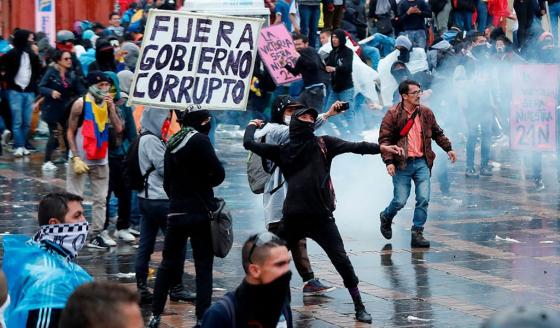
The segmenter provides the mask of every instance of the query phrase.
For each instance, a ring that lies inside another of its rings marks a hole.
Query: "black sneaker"
[[[391,223],[392,225],[392,220],[385,217],[384,212],[383,210],[380,214],[380,230],[382,235],[387,239],[391,239],[392,237],[392,230]]]
[[[493,175],[492,168],[488,166],[487,166],[480,168],[480,176],[491,176]]]
[[[534,185],[535,191],[541,191],[545,189],[545,186],[541,177],[539,177],[534,180]]]
[[[147,328],[157,328],[160,326],[161,318],[159,315],[152,315],[146,327]]]
[[[189,292],[185,290],[182,284],[180,284],[171,288],[169,294],[170,300],[174,302],[192,302],[196,300],[196,294],[194,293]]]
[[[465,176],[468,178],[478,178],[479,176],[476,172],[474,168],[467,168],[465,172]]]
[[[98,236],[94,237],[87,245],[88,248],[102,249],[106,249],[110,248],[110,245],[107,244],[99,234]]]
[[[372,323],[372,319],[371,315],[367,312],[364,305],[358,305],[360,306],[356,306],[355,309],[356,313],[355,314],[357,321],[367,323]]]
[[[322,295],[335,289],[336,288],[332,286],[324,285],[319,279],[315,278],[310,280],[303,286],[303,292],[304,296],[313,296]]]
[[[411,233],[411,247],[416,248],[429,248],[430,246],[430,242],[423,237],[423,231],[413,230]]]

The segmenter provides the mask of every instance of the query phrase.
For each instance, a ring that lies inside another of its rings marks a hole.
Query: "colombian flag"
[[[97,105],[88,93],[86,97],[84,105],[84,119],[82,127],[83,145],[87,160],[101,160],[106,158],[108,147],[108,114],[107,103],[103,101],[102,105]]]

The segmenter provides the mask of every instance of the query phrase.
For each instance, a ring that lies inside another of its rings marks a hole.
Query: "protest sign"
[[[172,109],[184,109],[190,105],[196,105],[204,109],[224,110],[228,109],[245,110],[250,89],[250,83],[256,58],[258,37],[263,19],[214,15],[179,11],[151,10],[149,13],[139,59],[134,76],[129,103]]]
[[[262,29],[258,43],[258,48],[259,54],[267,69],[276,84],[279,85],[290,83],[301,79],[300,75],[295,76],[288,72],[280,63],[282,57],[290,66],[295,66],[295,63],[299,55],[296,50],[291,36],[284,25],[285,24],[277,24]]]
[[[512,86],[512,100],[510,112],[510,138],[511,148],[515,150],[538,151],[556,151],[556,136],[557,132],[556,125],[557,118],[558,76],[559,71],[557,65],[532,65],[517,65],[513,67]]]

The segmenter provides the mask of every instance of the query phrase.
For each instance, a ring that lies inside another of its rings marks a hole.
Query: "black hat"
[[[313,116],[314,120],[316,120],[319,114],[317,110],[315,108],[309,107],[308,108],[304,108],[296,110],[292,115],[292,116],[297,117],[301,116],[305,114],[310,114]]]
[[[293,106],[297,109],[306,107],[295,100],[293,97],[286,95],[279,95],[274,101],[271,108],[271,121],[274,123],[283,124],[283,118],[284,112],[288,106]]]
[[[108,75],[101,71],[92,71],[88,73],[87,78],[87,86],[89,87],[95,84],[102,82],[108,82],[112,84],[113,82],[111,78]]]

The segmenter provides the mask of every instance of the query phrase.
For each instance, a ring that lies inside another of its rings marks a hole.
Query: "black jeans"
[[[212,288],[213,251],[211,241],[210,221],[206,213],[197,214],[195,213],[168,217],[167,226],[163,251],[163,258],[157,273],[154,291],[154,297],[152,307],[152,311],[154,315],[161,315],[164,309],[169,289],[172,281],[176,281],[178,275],[184,265],[184,251],[187,240],[190,236],[193,254],[196,277],[196,318],[200,320],[211,304]]]
[[[304,217],[294,218],[284,218],[280,229],[277,235],[286,241],[289,249],[297,248],[299,240],[306,237],[315,240],[326,253],[337,271],[343,279],[345,288],[352,288],[357,287],[359,281],[357,276],[344,248],[342,239],[333,217],[327,218],[314,218]]]
[[[45,162],[51,161],[52,157],[52,154],[59,144],[57,138],[56,131],[58,128],[58,122],[47,122],[48,127],[49,131],[49,137],[46,145],[45,154]],[[66,156],[64,156],[65,160],[67,158],[69,146],[66,137],[66,123],[60,123],[62,127],[62,135],[64,142],[66,150]]]
[[[131,202],[132,192],[126,185],[123,172],[125,168],[124,156],[120,157],[113,157],[109,156],[109,184],[107,197],[106,218],[104,229],[107,229],[109,224],[109,204],[111,193],[113,192],[118,200],[118,217],[116,225],[116,230],[128,229],[131,210]]]
[[[146,284],[148,275],[150,257],[154,250],[157,235],[160,230],[165,234],[167,225],[167,216],[169,209],[169,200],[151,200],[138,197],[139,208],[141,215],[140,237],[138,250],[135,263],[136,281],[140,283]],[[182,283],[183,269],[185,268],[181,265],[179,278],[177,282],[171,286],[174,286]],[[182,257],[184,262],[186,247],[182,248]]]
[[[291,248],[294,264],[299,274],[304,282],[308,281],[314,278],[314,273],[312,269],[307,250],[307,246],[306,239],[304,238],[299,240],[296,247]],[[268,225],[268,231],[278,235],[279,230],[281,227],[281,222],[275,222]]]

